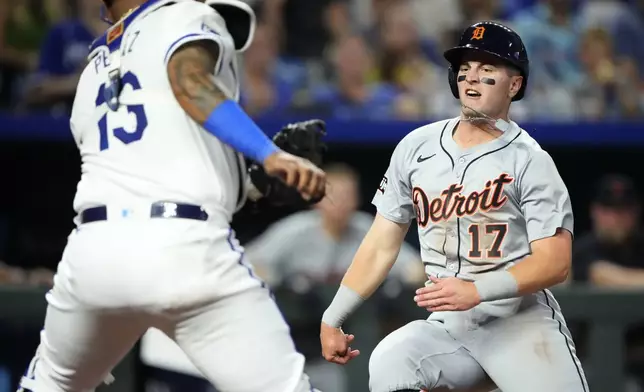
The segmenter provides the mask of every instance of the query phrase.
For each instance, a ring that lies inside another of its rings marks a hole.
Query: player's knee
[[[410,350],[406,337],[405,326],[387,336],[379,343],[370,356],[369,365],[369,383],[372,392],[384,392],[403,391],[409,389],[417,391],[426,383],[419,371],[418,362],[418,358],[413,358],[414,350]]]

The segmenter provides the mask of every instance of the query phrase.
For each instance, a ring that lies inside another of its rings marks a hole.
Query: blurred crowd
[[[531,72],[527,98],[513,106],[512,117],[517,120],[608,120],[641,118],[644,108],[644,0],[245,0],[257,11],[259,23],[254,43],[243,56],[242,101],[248,112],[256,116],[318,115],[326,117],[378,120],[417,120],[455,116],[458,107],[447,86],[443,50],[457,44],[460,33],[465,26],[479,20],[496,20],[507,24],[519,32],[527,46],[531,62]],[[90,42],[108,27],[99,19],[100,0],[6,0],[0,3],[0,108],[19,112],[43,110],[60,115],[67,115]]]

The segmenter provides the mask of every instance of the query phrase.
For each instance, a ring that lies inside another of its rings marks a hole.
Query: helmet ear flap
[[[448,80],[451,91],[453,95],[456,99],[459,99],[459,93],[457,81],[457,75],[452,66],[451,64],[448,68]]]

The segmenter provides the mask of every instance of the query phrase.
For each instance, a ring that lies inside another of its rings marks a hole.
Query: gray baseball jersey
[[[558,227],[573,232],[573,217],[569,195],[552,159],[539,144],[515,123],[500,137],[490,142],[467,149],[460,148],[451,136],[460,118],[454,118],[424,126],[413,131],[400,142],[393,153],[389,167],[373,200],[378,212],[386,218],[399,223],[409,223],[413,218],[417,220],[422,258],[426,266],[426,272],[439,277],[454,276],[468,280],[476,280],[476,275],[508,267],[530,253],[530,242],[554,235]]]
[[[424,126],[408,134],[395,149],[388,169],[373,200],[378,212],[387,219],[401,223],[417,219],[422,258],[427,274],[443,277],[455,276],[467,280],[474,280],[486,273],[509,267],[531,253],[530,242],[555,235],[558,227],[573,232],[573,217],[568,192],[550,156],[524,131],[515,123],[497,139],[468,149],[459,148],[452,136],[459,119],[455,118]],[[408,388],[413,390],[446,387],[451,389],[472,388],[488,374],[502,391],[543,392],[588,392],[588,386],[569,331],[556,301],[548,289],[526,296],[482,303],[466,312],[432,312],[426,320],[414,321],[388,335],[373,351],[370,360],[370,392],[386,392]],[[508,367],[516,363],[523,364],[508,371]],[[547,347],[545,355],[540,347]]]

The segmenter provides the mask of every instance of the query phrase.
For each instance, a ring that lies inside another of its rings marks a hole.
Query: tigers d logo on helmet
[[[477,27],[473,30],[473,31],[471,39],[482,40],[485,32],[485,27],[481,26]]]

